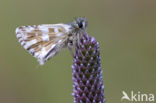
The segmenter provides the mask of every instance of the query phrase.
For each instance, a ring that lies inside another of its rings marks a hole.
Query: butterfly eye
[[[82,28],[83,26],[82,22],[78,23],[79,28]]]

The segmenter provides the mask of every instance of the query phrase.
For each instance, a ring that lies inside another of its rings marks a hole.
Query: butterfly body
[[[68,47],[71,51],[71,48],[73,48],[79,40],[81,36],[86,29],[87,23],[86,19],[84,18],[78,18],[72,22],[68,24],[47,24],[28,26],[23,26],[16,28],[16,36],[18,40],[25,49],[36,58],[37,58],[40,64],[41,65],[42,65],[49,59],[55,55],[63,49],[61,48]]]

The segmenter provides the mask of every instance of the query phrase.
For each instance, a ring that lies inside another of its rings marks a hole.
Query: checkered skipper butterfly
[[[16,36],[18,40],[25,49],[32,55],[36,58],[38,58],[37,59],[41,66],[42,65],[48,60],[58,53],[62,48],[67,47],[69,48],[70,52],[72,52],[72,49],[80,39],[84,32],[86,32],[87,22],[85,18],[75,18],[74,21],[68,24],[62,24],[64,23],[56,24],[47,24],[28,26],[23,26],[16,28]]]

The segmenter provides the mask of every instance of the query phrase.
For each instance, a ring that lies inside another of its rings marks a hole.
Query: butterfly
[[[68,47],[68,48],[72,54],[72,48],[75,47],[76,43],[78,43],[79,42],[81,37],[86,31],[87,24],[88,24],[86,19],[84,18],[76,18],[71,22],[67,24],[63,23],[55,24],[44,24],[40,25],[24,26],[17,27],[15,33],[16,31],[16,36],[21,45],[33,56],[37,59],[40,64],[41,65],[45,64],[45,62],[54,56],[62,50],[62,48],[64,48]]]

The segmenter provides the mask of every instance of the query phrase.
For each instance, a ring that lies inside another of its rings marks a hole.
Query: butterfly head
[[[88,22],[87,22],[86,18],[76,18],[71,24],[74,28],[78,29],[82,29],[85,30],[87,26]]]

